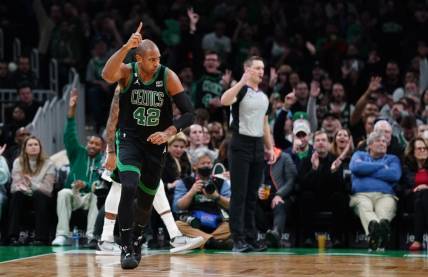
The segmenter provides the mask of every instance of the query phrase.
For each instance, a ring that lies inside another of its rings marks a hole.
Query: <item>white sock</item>
[[[165,191],[163,183],[161,179],[156,193],[154,198],[153,205],[157,213],[161,215],[161,219],[162,219],[168,231],[170,238],[173,239],[174,237],[181,236],[182,234],[179,230],[176,224],[171,212],[169,211],[171,210]]]
[[[105,212],[108,213],[116,215],[118,214],[118,208],[120,200],[121,194],[121,184],[113,181],[109,192],[107,197],[105,201]],[[112,220],[105,217],[104,220],[103,231],[101,237],[101,241],[115,242],[114,241],[114,228],[116,220]]]
[[[163,221],[167,229],[169,235],[171,239],[176,238],[174,237],[182,236],[182,234],[178,228],[175,221],[173,216],[171,212],[169,212],[162,215],[161,218]]]
[[[115,242],[114,241],[114,228],[116,220],[113,220],[105,218],[104,219],[103,231],[101,237],[101,241]]]
[[[160,214],[170,210],[171,209],[167,198],[166,195],[163,183],[161,179],[153,201],[153,206],[157,213]]]

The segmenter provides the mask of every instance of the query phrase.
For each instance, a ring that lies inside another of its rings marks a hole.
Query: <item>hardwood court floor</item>
[[[65,248],[55,248],[56,253],[52,253],[52,248],[46,247],[47,254],[36,256],[32,255],[42,253],[34,253],[28,257],[11,260],[14,251],[13,247],[0,247],[0,272],[0,276],[62,276],[66,277],[73,276],[155,276],[246,276],[357,276],[428,276],[428,256],[426,252],[411,254],[401,251],[388,251],[381,253],[369,253],[364,250],[351,250],[319,252],[315,249],[292,249],[274,250],[263,253],[234,254],[230,252],[208,251],[195,251],[189,254],[171,255],[166,251],[145,251],[139,267],[133,270],[124,271],[120,268],[119,256],[96,255],[94,251],[72,250]],[[22,247],[18,251],[25,251]]]

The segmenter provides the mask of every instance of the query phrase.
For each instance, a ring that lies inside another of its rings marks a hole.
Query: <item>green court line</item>
[[[217,255],[247,255],[252,256],[256,255],[261,256],[278,256],[282,255],[287,256],[316,256],[314,255],[325,256],[375,257],[398,258],[419,258],[428,259],[428,253],[425,251],[412,253],[407,251],[391,250],[387,250],[383,252],[379,251],[370,252],[366,249],[328,249],[321,251],[317,249],[297,248],[292,248],[274,249],[270,248],[265,252],[259,252],[241,253],[237,254],[230,251],[208,250],[193,250],[188,255],[208,254]],[[91,253],[91,250],[95,255],[95,250],[82,249],[76,249],[72,247],[60,247],[42,246],[38,247],[26,246],[16,247],[4,246],[0,246],[0,264],[7,262],[19,261],[20,260],[57,253],[68,253],[72,254],[83,253]],[[168,250],[148,250],[144,252],[149,255],[154,254],[170,255]]]
[[[0,263],[16,260],[24,259],[39,256],[47,255],[55,253],[55,252],[51,246],[39,246],[35,247],[31,246],[22,246],[18,247],[4,246],[0,246]]]

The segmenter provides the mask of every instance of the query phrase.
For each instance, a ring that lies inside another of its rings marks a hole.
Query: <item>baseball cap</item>
[[[295,135],[300,132],[304,132],[307,135],[309,135],[311,132],[310,128],[309,123],[306,119],[297,119],[293,124],[293,134]]]
[[[308,118],[307,113],[305,112],[299,111],[294,113],[293,112],[292,119],[294,121],[295,121],[299,119],[303,119],[307,120]]]

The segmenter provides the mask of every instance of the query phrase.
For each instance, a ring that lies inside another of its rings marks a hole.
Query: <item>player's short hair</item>
[[[263,62],[263,58],[259,56],[253,56],[249,57],[246,61],[245,59],[244,66],[245,67],[251,67],[251,65],[252,65],[254,61],[258,60]]]
[[[144,56],[145,52],[151,50],[159,50],[158,46],[151,40],[149,39],[143,39],[140,44],[135,50],[135,54],[140,54],[138,55]]]

